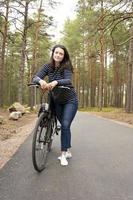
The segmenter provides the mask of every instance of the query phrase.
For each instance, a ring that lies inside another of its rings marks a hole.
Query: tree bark
[[[116,47],[115,49],[113,61],[113,68],[114,78],[113,82],[114,90],[114,101],[113,105],[116,107],[120,107],[120,70],[119,57],[118,50]]]
[[[5,56],[7,41],[7,37],[8,23],[9,7],[9,0],[7,0],[5,3],[6,8],[6,12],[4,20],[3,28],[2,37],[3,37],[2,42],[1,54],[0,63],[0,106],[3,106],[4,102],[3,96],[4,92],[4,78],[5,74],[4,76],[5,64]]]
[[[18,100],[22,105],[23,101],[24,87],[24,72],[25,68],[26,56],[26,47],[27,43],[26,45],[27,41],[27,29],[28,13],[28,9],[29,1],[26,1],[25,4],[24,20],[24,25],[22,37],[21,55],[21,58],[19,70],[19,75],[18,90]]]
[[[99,110],[102,110],[103,104],[103,92],[104,76],[104,20],[103,16],[104,16],[103,0],[101,2],[101,14],[99,26],[100,32],[100,36],[99,40],[100,44],[100,68],[99,83],[99,93],[98,106]]]
[[[96,56],[94,52],[91,54],[90,67],[90,105],[91,107],[95,107],[96,103],[95,101],[96,89]]]
[[[41,12],[43,0],[40,0],[40,5],[38,11],[37,21],[35,29],[35,37],[33,49],[32,56],[32,64],[30,74],[30,78],[29,82],[31,82],[34,74],[35,74],[35,73],[37,69],[37,61],[38,45],[39,38],[40,26],[41,26],[40,22]],[[34,97],[34,93],[33,95],[34,90],[30,90],[29,96],[30,94],[29,104],[31,108],[32,109],[34,105],[35,100]]]
[[[104,76],[104,107],[107,107],[108,105],[108,100],[107,97],[108,99],[107,86],[107,58],[108,60],[107,55],[107,50],[106,48],[105,59],[105,63]]]
[[[126,112],[131,113],[133,112],[133,39],[131,39],[130,42],[129,47],[128,60],[128,64],[127,79],[127,97]],[[133,24],[130,30],[130,34],[133,38]]]

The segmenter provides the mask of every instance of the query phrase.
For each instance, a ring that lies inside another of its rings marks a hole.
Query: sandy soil
[[[8,110],[4,109],[1,109],[0,107],[0,115],[4,117],[4,121],[1,125],[0,123],[0,141],[11,138],[13,136],[17,135],[17,128],[21,127],[33,121],[34,118],[36,118],[37,114],[33,113],[25,114],[20,118],[17,120],[9,120],[9,114]]]
[[[19,118],[18,121],[9,120],[9,112],[6,110],[0,109],[0,116],[1,114],[4,118],[4,123],[2,124],[0,124],[0,167],[1,169],[12,156],[17,150],[19,147],[24,141],[32,131],[35,124],[37,114],[33,113],[23,115],[22,118]]]
[[[110,119],[120,122],[128,126],[129,126],[133,127],[133,113],[130,113],[130,114],[123,111],[115,110],[117,111],[107,112],[91,112],[91,114],[95,114],[94,115]]]

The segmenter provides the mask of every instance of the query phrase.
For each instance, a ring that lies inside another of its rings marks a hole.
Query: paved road
[[[12,158],[0,172],[0,200],[133,200],[133,128],[118,124],[108,120],[92,116],[86,113],[79,112],[72,126],[73,134],[73,158],[69,161],[69,166],[65,167],[60,166],[59,162],[57,159],[59,152],[59,137],[57,136],[54,141],[52,152],[50,154],[46,170],[39,174],[33,169],[31,158],[31,145],[32,135],[31,135]]]

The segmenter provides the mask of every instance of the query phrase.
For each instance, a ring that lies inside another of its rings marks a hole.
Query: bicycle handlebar
[[[32,86],[39,87],[41,85],[34,83],[28,83],[27,86],[30,86],[28,87]]]
[[[70,90],[70,87],[72,86],[57,86],[54,88],[66,89]],[[30,86],[28,87],[33,86],[34,86],[38,88],[39,86],[40,88],[40,84],[32,83],[28,83],[27,86]]]

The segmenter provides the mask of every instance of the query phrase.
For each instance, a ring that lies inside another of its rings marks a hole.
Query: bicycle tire
[[[33,165],[36,171],[40,172],[45,169],[46,165],[47,158],[48,152],[48,143],[47,139],[48,129],[48,114],[44,112],[45,113],[41,113],[36,123],[36,125],[34,129],[32,145],[32,157]]]
[[[52,146],[54,133],[55,122],[55,119],[54,118],[50,120],[49,125],[49,137],[48,150],[50,153]]]

